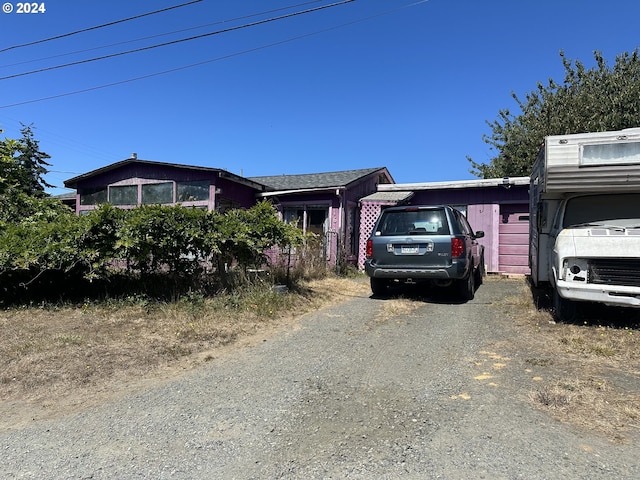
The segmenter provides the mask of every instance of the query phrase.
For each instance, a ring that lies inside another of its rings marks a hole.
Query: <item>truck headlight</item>
[[[583,259],[573,258],[569,258],[564,260],[563,265],[563,272],[562,272],[565,277],[566,281],[587,282],[588,274],[588,262]]]

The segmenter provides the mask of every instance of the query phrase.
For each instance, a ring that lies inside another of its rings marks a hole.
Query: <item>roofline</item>
[[[448,189],[478,188],[487,187],[496,187],[500,186],[505,187],[529,185],[530,181],[530,177],[506,177],[502,178],[454,181],[431,182],[400,184],[382,184],[378,185],[378,191],[406,191],[410,190],[414,191],[423,190]]]
[[[325,187],[310,188],[300,189],[278,190],[272,190],[263,192],[258,194],[258,196],[263,198],[281,195],[291,194],[298,193],[314,193],[331,191],[338,190],[344,190],[347,188],[343,185],[339,186]]]
[[[366,169],[343,170],[337,171],[312,173],[294,174],[271,175],[267,176],[255,176],[250,178],[255,179],[289,177],[293,177],[319,175],[331,174],[354,171],[353,172],[371,170],[365,175],[363,175],[347,183],[321,187],[314,187],[298,189],[278,190],[270,186],[265,184],[271,195],[278,193],[291,193],[329,190],[347,188],[352,184],[356,183],[365,177],[376,174],[380,174],[380,172],[385,172],[392,182],[394,180],[387,167],[372,167],[374,168]]]
[[[197,166],[173,163],[136,159],[138,158],[128,158],[91,171],[64,181],[65,188],[77,189],[77,182],[91,178],[100,174],[108,172],[130,164],[136,163],[156,166],[160,166],[193,170],[204,171],[216,173],[222,178],[227,178],[238,183],[241,183],[259,190],[264,191],[266,186],[252,180],[234,174],[225,170],[217,168]]]

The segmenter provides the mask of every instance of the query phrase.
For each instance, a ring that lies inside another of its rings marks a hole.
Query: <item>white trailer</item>
[[[555,315],[559,319],[570,318],[575,315],[576,302],[596,302],[608,305],[640,308],[640,127],[618,131],[552,136],[547,137],[533,166],[530,181],[530,236],[529,263],[533,283],[537,286],[548,286],[552,289]]]

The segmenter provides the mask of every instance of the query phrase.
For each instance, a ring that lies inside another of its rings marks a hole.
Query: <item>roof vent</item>
[[[137,156],[137,154],[138,153],[135,152],[131,153],[131,157],[130,158],[135,160],[135,159],[139,158]]]

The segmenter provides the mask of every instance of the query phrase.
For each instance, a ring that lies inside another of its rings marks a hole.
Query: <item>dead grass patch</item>
[[[543,372],[544,381],[528,394],[532,404],[560,421],[579,426],[604,435],[616,442],[625,442],[640,431],[640,332],[631,326],[611,327],[604,318],[602,323],[566,324],[553,322],[550,312],[536,309],[529,289],[524,280],[520,294],[500,301],[504,310],[514,321],[518,329],[518,336],[514,339],[515,347],[528,357],[525,362],[538,373]]]
[[[188,297],[171,304],[150,302],[141,297],[100,304],[87,304],[77,307],[12,309],[0,312],[0,413],[5,418],[0,427],[21,422],[20,414],[6,411],[13,405],[19,405],[25,416],[36,415],[33,411],[45,406],[51,410],[69,405],[91,403],[92,397],[127,389],[127,385],[158,377],[159,373],[182,369],[211,357],[221,348],[258,334],[265,335],[290,322],[295,316],[350,297],[366,294],[366,285],[340,278],[328,277],[303,284],[296,290],[283,295],[266,286],[252,288],[207,299],[200,296]]]
[[[376,322],[385,322],[392,318],[407,314],[421,307],[420,302],[405,298],[394,298],[385,301],[382,305],[382,308],[376,316]]]

